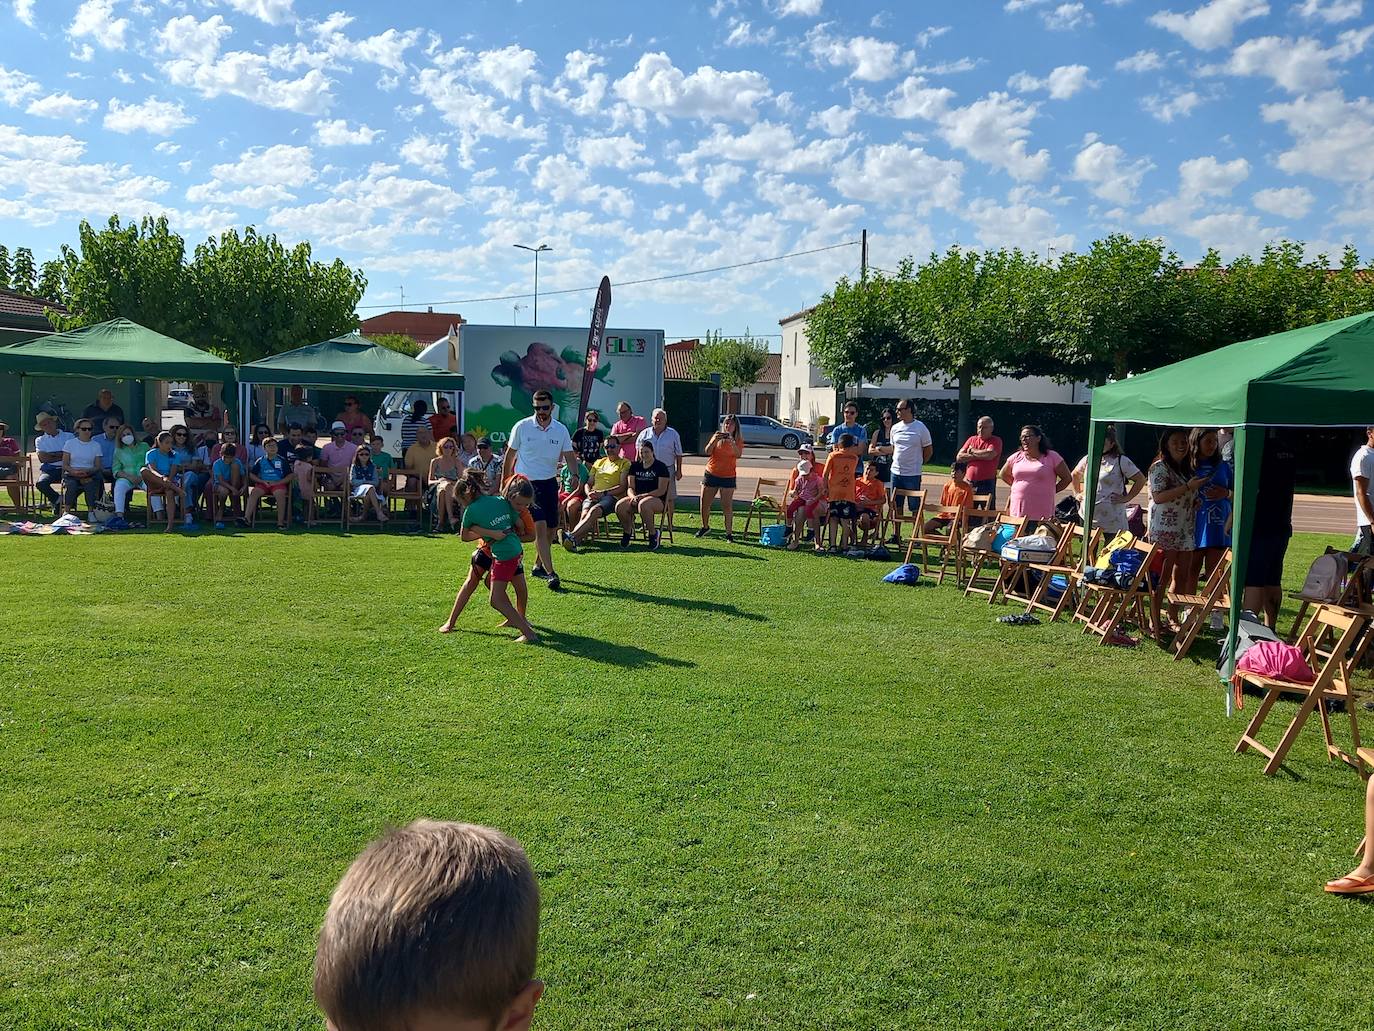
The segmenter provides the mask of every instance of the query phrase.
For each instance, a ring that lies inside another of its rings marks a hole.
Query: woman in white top
[[[1127,530],[1126,506],[1145,488],[1146,476],[1128,457],[1121,454],[1114,427],[1108,427],[1105,432],[1104,444],[1099,467],[1093,523],[1109,535]],[[1083,504],[1086,472],[1088,457],[1084,456],[1071,472],[1075,494]]]

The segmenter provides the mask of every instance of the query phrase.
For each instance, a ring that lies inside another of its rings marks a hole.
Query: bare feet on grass
[[[453,631],[455,627],[450,623],[446,623],[441,625],[437,628],[439,633],[449,633]]]

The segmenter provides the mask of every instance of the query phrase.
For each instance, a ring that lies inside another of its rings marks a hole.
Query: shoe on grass
[[[535,578],[543,580],[548,579],[550,574],[546,571],[540,565],[536,565],[532,571],[531,575]]]
[[[560,578],[555,573],[548,576],[546,583],[548,587],[551,591],[558,592],[562,590]]]
[[[631,535],[627,533],[622,533],[621,541],[620,545],[622,549],[628,550],[631,543]]]
[[[654,531],[649,538],[649,549],[655,551],[659,550],[661,539],[661,531]]]
[[[225,524],[222,522],[216,522],[214,525],[214,529],[221,530],[225,529]]]
[[[574,553],[577,551],[577,543],[572,534],[566,531],[562,531],[560,536],[561,542],[565,550]]]
[[[694,537],[698,538],[702,538],[706,536],[709,532],[709,528],[704,526],[695,531]]]

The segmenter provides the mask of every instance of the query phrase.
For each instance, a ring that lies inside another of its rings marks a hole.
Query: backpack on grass
[[[882,578],[885,583],[908,585],[915,585],[919,582],[920,572],[919,567],[913,564],[903,564]]]

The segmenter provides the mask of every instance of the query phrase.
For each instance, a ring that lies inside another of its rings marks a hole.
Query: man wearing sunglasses
[[[83,418],[76,422],[76,437],[65,442],[62,449],[63,457],[63,479],[66,511],[74,515],[78,497],[84,494],[87,506],[88,518],[95,504],[99,502],[104,490],[104,483],[102,475],[102,452],[99,443],[93,439],[93,421]]]
[[[536,542],[538,561],[532,575],[547,580],[550,589],[557,591],[562,586],[552,564],[551,537],[559,525],[558,476],[559,461],[565,462],[573,472],[569,490],[575,493],[581,483],[577,471],[579,464],[568,430],[562,423],[553,419],[553,398],[548,390],[540,390],[533,395],[534,414],[516,423],[511,432],[505,452],[502,481],[508,480],[514,474],[525,476],[534,486],[535,498],[532,514],[536,524]]]

